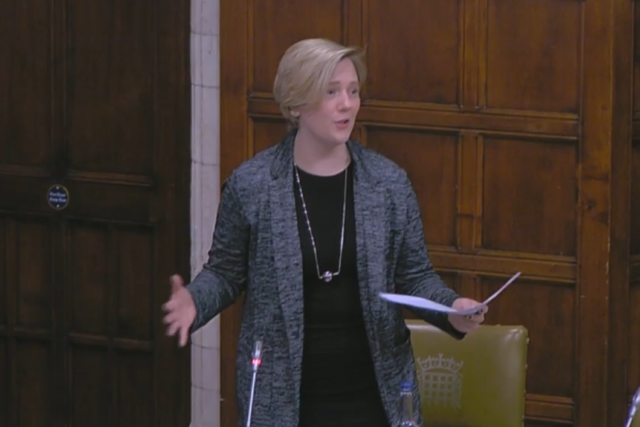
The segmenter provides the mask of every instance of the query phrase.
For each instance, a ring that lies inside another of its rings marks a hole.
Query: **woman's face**
[[[351,135],[360,106],[359,82],[356,70],[351,60],[345,57],[337,66],[330,80],[327,90],[323,95],[319,104],[310,109],[303,109],[299,111],[299,131],[317,142],[333,146],[345,143]]]

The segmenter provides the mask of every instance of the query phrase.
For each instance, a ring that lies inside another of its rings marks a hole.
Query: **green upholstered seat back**
[[[426,426],[441,427],[519,427],[523,425],[525,400],[528,339],[528,330],[521,326],[482,325],[479,329],[469,334],[462,340],[457,340],[436,328],[421,321],[408,320],[421,394],[422,410]]]

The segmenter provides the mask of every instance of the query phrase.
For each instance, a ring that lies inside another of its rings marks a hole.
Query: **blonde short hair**
[[[317,104],[320,100],[338,63],[346,58],[350,59],[354,65],[361,86],[366,78],[366,67],[362,61],[363,49],[356,47],[347,47],[326,39],[315,38],[299,41],[287,49],[280,62],[275,79],[273,91],[275,99],[291,127],[298,128],[298,118],[291,112],[302,107]]]

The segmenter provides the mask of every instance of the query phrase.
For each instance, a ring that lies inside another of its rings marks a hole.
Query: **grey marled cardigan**
[[[198,315],[191,331],[197,330],[234,302],[242,292],[246,292],[238,347],[236,378],[239,425],[244,425],[251,382],[250,362],[253,343],[258,339],[264,341],[263,360],[258,376],[252,419],[253,427],[298,427],[303,341],[303,288],[302,259],[296,219],[293,181],[293,134],[289,134],[282,142],[258,154],[234,171],[223,187],[209,258],[203,269],[188,286],[196,305]],[[399,393],[401,381],[409,379],[414,383],[416,416],[422,426],[414,362],[409,336],[400,308],[379,298],[379,292],[395,292],[424,297],[450,306],[458,296],[440,280],[428,258],[421,215],[415,193],[406,173],[393,162],[354,141],[347,143],[354,163],[354,193],[357,245],[357,264],[363,313],[381,395],[390,423],[395,423],[400,416]],[[416,313],[423,319],[460,338],[444,315],[425,311]]]

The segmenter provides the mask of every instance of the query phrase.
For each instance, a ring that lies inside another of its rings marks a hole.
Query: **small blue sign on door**
[[[61,210],[65,209],[68,205],[69,201],[69,193],[66,187],[62,185],[54,185],[49,188],[47,195],[48,204],[52,208],[56,210]]]

